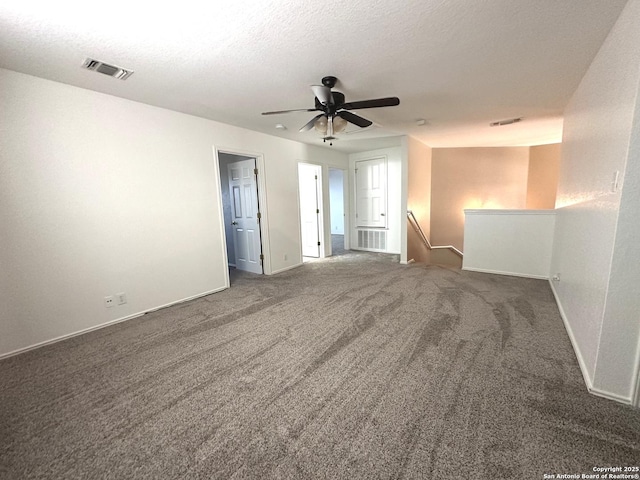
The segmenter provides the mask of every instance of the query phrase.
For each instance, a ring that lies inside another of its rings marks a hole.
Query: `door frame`
[[[262,153],[252,152],[231,148],[213,146],[215,164],[215,172],[217,175],[217,183],[221,186],[220,160],[219,153],[255,158],[256,166],[258,170],[257,183],[259,210],[261,214],[261,219],[259,225],[263,257],[263,274],[268,275],[272,274],[268,224],[266,188],[265,161]],[[226,260],[225,264],[228,265],[229,261],[227,253],[227,241],[225,232],[223,207],[221,199],[222,192],[219,190],[218,194],[220,198],[219,207],[219,216],[220,220],[223,244],[223,252]],[[230,286],[229,276],[227,267],[226,272],[226,277],[227,287]]]
[[[317,214],[319,245],[318,258],[325,258],[330,250],[326,250],[326,236],[325,227],[326,223],[325,214],[326,211],[325,206],[326,197],[325,192],[325,177],[329,176],[325,174],[325,166],[321,164],[313,163],[305,161],[297,161],[298,191],[298,217],[300,241],[300,252],[301,258],[304,258],[303,254],[302,230],[300,192],[300,165],[312,166],[317,169],[319,177],[316,182],[316,197],[319,213]]]
[[[329,196],[328,200],[329,232],[329,238],[328,249],[324,252],[329,256],[333,255],[331,237],[331,217],[330,184],[330,170],[338,170],[342,172],[343,213],[344,244],[343,248],[346,250],[350,250],[350,226],[349,219],[350,215],[349,202],[349,167],[327,165],[327,189]]]
[[[257,186],[257,168],[256,159],[252,157],[230,156],[231,161],[226,161],[228,190],[230,203],[231,223],[230,230],[233,231],[234,255],[236,269],[258,274],[264,274],[261,232],[259,228],[261,220]],[[244,257],[241,253],[243,245],[246,249]],[[238,174],[234,179],[234,172]],[[227,227],[224,232],[228,234]],[[248,193],[251,198],[246,198]]]
[[[372,229],[389,230],[388,208],[388,159],[387,155],[378,155],[354,160],[354,182],[353,186],[354,190],[354,225],[356,229]],[[382,182],[384,190],[384,203],[382,207],[383,212],[381,214],[384,218],[384,225],[361,225],[358,216],[359,203],[358,202],[358,163],[367,162],[371,162],[374,161],[380,161],[382,164],[382,171],[384,175],[384,181]]]

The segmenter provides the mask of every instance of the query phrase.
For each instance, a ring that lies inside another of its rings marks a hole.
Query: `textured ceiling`
[[[0,67],[309,143],[323,144],[317,132],[297,133],[313,114],[304,112],[275,116],[260,116],[263,111],[313,107],[313,95],[309,87],[327,74],[339,77],[337,88],[349,101],[398,95],[401,106],[355,111],[376,123],[368,129],[340,135],[333,147],[349,152],[399,143],[396,135],[409,134],[434,147],[528,145],[560,141],[563,109],[627,0],[361,0],[337,1],[265,0],[150,2],[123,1],[95,2],[4,0],[0,3]],[[86,56],[135,70],[135,74],[124,82],[79,68]],[[489,122],[513,117],[525,117],[521,123],[503,127],[489,128]],[[276,122],[288,126],[286,131],[275,130]],[[416,119],[425,119],[425,126],[416,126]]]

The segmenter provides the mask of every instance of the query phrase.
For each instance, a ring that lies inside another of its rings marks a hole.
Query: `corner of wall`
[[[430,238],[431,224],[431,192],[432,148],[411,137],[407,137],[407,204],[405,210],[411,210],[426,236]],[[406,229],[407,235],[406,241],[408,258],[423,262],[431,262],[430,252],[407,221]]]
[[[401,140],[401,184],[400,188],[401,198],[400,213],[401,217],[400,238],[400,264],[406,264],[408,260],[408,253],[407,228],[402,228],[402,224],[403,220],[406,216],[408,197],[409,160],[409,136],[403,136]]]

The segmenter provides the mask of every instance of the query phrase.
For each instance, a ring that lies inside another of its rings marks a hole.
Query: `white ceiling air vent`
[[[134,73],[133,70],[128,70],[121,67],[116,66],[112,65],[96,60],[87,57],[82,66],[87,69],[101,73],[112,77],[117,79],[124,80],[126,79]]]
[[[501,126],[513,124],[522,121],[522,117],[518,118],[514,118],[493,122],[488,125],[492,127],[498,126]]]

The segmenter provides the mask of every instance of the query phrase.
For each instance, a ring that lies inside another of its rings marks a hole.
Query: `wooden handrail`
[[[407,210],[407,216],[414,229],[422,238],[423,242],[429,250],[438,249],[449,249],[463,258],[463,252],[458,249],[452,245],[440,246],[432,246],[429,240],[423,231],[418,222],[412,210]]]

